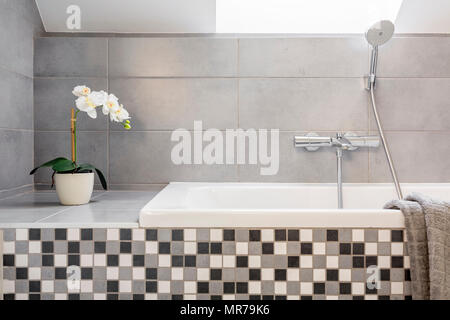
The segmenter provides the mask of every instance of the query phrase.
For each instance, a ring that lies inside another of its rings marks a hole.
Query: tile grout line
[[[61,209],[61,210],[54,213],[48,216],[37,220],[31,223],[32,224],[42,223],[43,221],[47,219],[55,216],[60,214],[61,213],[68,211],[75,208],[73,207],[75,206],[70,206],[67,208]],[[97,195],[95,195],[90,199],[92,200],[96,199],[102,195],[103,195],[103,192]]]

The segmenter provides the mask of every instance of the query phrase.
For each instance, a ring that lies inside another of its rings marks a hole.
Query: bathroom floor
[[[60,206],[56,193],[48,191],[37,191],[1,200],[0,201],[0,228],[56,228],[62,225],[65,227],[98,228],[116,227],[127,228],[138,228],[139,210],[159,192],[154,191],[108,191],[104,192],[100,191],[95,192],[90,203],[85,205],[77,206]]]

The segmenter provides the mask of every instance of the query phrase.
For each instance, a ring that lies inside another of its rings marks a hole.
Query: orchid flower
[[[118,99],[114,94],[109,94],[104,91],[91,91],[91,89],[84,85],[79,85],[74,88],[72,93],[79,98],[76,101],[76,105],[79,110],[87,113],[89,117],[96,119],[97,115],[96,107],[102,106],[102,112],[105,116],[109,114],[111,121],[118,122],[122,124],[124,128],[128,130],[131,129],[129,113],[123,106],[122,104],[119,104]]]

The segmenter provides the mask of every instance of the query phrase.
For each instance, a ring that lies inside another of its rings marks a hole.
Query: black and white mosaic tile
[[[63,299],[243,299],[410,299],[410,272],[404,230],[378,229],[4,229],[3,257],[4,299],[40,299],[44,300]],[[371,273],[367,273],[369,266],[376,266],[379,271],[379,288],[369,289],[366,283]]]

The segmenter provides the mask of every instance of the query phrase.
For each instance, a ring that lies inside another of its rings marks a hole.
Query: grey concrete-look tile
[[[132,282],[133,294],[144,294],[145,292],[145,281],[135,280]]]
[[[448,161],[450,154],[450,132],[386,132],[386,138],[390,147],[392,158],[398,174],[399,181],[404,183],[409,182],[419,182],[423,183],[428,182],[446,182],[450,181],[450,161]],[[369,167],[369,174],[370,182],[391,182],[391,177],[386,158],[383,148],[370,150]]]
[[[401,79],[378,78],[375,94],[376,94],[376,103],[383,126],[383,130],[393,130],[397,131],[406,130],[412,131],[425,130],[435,131],[442,130],[450,130],[450,112],[448,112],[448,102],[450,99],[450,79],[442,78],[431,78],[421,79],[417,78]],[[372,110],[369,113],[371,118],[370,127],[371,130],[377,130]]]
[[[379,49],[378,76],[383,77],[450,77],[450,63],[448,59],[448,53],[450,49],[450,38],[446,37],[395,37]]]
[[[313,280],[313,270],[311,269],[300,269],[300,281],[303,282],[312,282]]]
[[[157,272],[158,276],[158,280],[171,280],[171,268],[161,267],[159,267]]]
[[[9,228],[7,229],[3,229],[3,241],[14,241],[15,239],[15,235],[16,229]]]
[[[77,133],[78,144],[77,142],[77,155],[78,163],[89,163],[100,169],[107,176],[107,133],[103,132],[80,132]],[[39,165],[54,158],[64,156],[70,159],[70,132],[35,132],[35,165]],[[50,183],[51,179],[51,169],[47,168],[41,168],[35,175],[35,182],[40,183]],[[95,180],[97,184],[100,183],[96,175]]]
[[[197,280],[197,269],[195,268],[187,267],[189,268],[184,268],[183,272],[184,274],[184,280],[187,281],[193,281]]]
[[[327,255],[339,255],[339,246],[337,242],[329,242],[327,243],[326,244],[326,251]]]
[[[326,268],[326,256],[324,255],[314,255],[313,258],[313,267],[316,268]]]
[[[154,76],[158,77],[171,76],[232,76],[236,75],[237,69],[237,39],[177,38],[115,38],[109,40],[109,74],[112,76]]]
[[[184,281],[175,280],[171,280],[170,282],[170,286],[171,294],[183,294],[184,292]]]
[[[326,78],[284,79],[273,78],[269,79],[240,79],[239,84],[239,114],[240,128],[270,128],[295,131],[316,130],[338,130],[343,131],[368,130],[368,95],[364,88],[364,78],[339,78],[334,79]]]
[[[300,253],[300,243],[292,242],[288,242],[287,245],[287,254],[290,255],[299,255]]]
[[[196,258],[196,263],[197,267],[201,268],[202,267],[207,268],[205,267],[210,267],[210,262],[209,255],[197,255]]]
[[[55,293],[67,293],[67,280],[55,280],[54,283],[54,287]],[[102,282],[105,284],[105,293],[106,291],[106,282],[104,281],[99,281]],[[95,280],[94,282],[94,289],[95,287]]]
[[[15,268],[11,267],[3,267],[3,279],[6,280],[14,280],[16,279],[16,275]]]
[[[339,236],[339,241],[344,242],[351,242],[352,240],[352,229],[346,228],[342,229],[340,229],[338,230]]]
[[[158,255],[146,254],[144,260],[145,258],[145,266],[157,266],[158,264]]]
[[[322,229],[313,229],[313,242],[322,242],[326,241],[326,230]]]
[[[55,241],[54,244],[54,252],[57,254],[67,254],[68,250],[68,242],[66,241]]]
[[[378,240],[378,230],[374,229],[365,229],[364,232],[364,238],[365,242],[377,242]]]
[[[248,243],[248,253],[251,255],[260,255],[262,252],[262,244],[259,242],[253,242],[253,241]]]
[[[133,130],[162,130],[182,128],[193,129],[195,120],[202,121],[204,129],[214,128],[219,129],[236,128],[238,124],[238,108],[237,104],[238,98],[238,81],[234,79],[133,79],[110,79],[109,89],[117,95],[130,113],[133,119]],[[119,131],[124,129],[120,126],[111,125],[111,129]]]
[[[249,270],[245,268],[236,268],[235,274],[236,278],[236,281],[243,282],[248,282],[249,280]]]
[[[119,267],[119,279],[122,280],[132,280],[132,268],[128,267]]]
[[[63,76],[74,77],[78,76],[93,77],[102,77],[107,75],[107,38],[80,38],[49,37],[35,39],[34,70],[35,76]]]
[[[72,93],[73,88],[78,85],[85,85],[89,87],[94,91],[107,90],[107,78],[40,78],[38,77],[34,79],[34,120],[35,130],[42,130],[46,131],[57,130],[61,130],[70,131],[70,108],[75,108],[75,101],[77,98]],[[109,117],[102,115],[101,108],[97,108],[97,119],[90,118],[84,111],[77,114],[77,130],[102,131],[106,131],[108,123]]]
[[[210,294],[220,295],[223,294],[223,283],[221,282],[211,281],[209,284],[209,290]]]
[[[93,240],[96,241],[106,241],[106,229],[96,228],[94,228],[93,231]]]
[[[365,282],[367,277],[366,273],[364,269],[352,269],[351,272],[351,278],[353,282]]]
[[[0,66],[9,70],[20,73],[29,77],[33,76],[33,38],[36,26],[32,17],[33,13],[30,7],[33,4],[28,4],[28,8],[24,5],[17,5],[17,3],[23,3],[23,1],[2,1],[0,15],[0,39],[7,45],[2,46],[0,54]]]
[[[0,190],[5,189],[11,189],[25,185],[32,184],[33,180],[29,173],[33,167],[32,159],[33,159],[33,131],[21,131],[0,129],[0,148],[5,151],[0,153],[0,162],[2,165],[0,168]]]
[[[296,77],[362,77],[367,71],[368,66],[367,53],[368,46],[363,37],[333,38],[305,38],[266,39],[262,38],[252,39],[239,39],[239,74],[243,76]]]
[[[29,241],[16,241],[15,244],[15,253],[18,254],[28,254],[29,245]]]
[[[300,293],[300,282],[287,281],[287,294],[290,295],[299,295]]]
[[[340,255],[339,258],[339,268],[342,269],[348,269],[352,268],[352,257],[350,256]]]
[[[325,285],[325,291],[327,295],[338,295],[339,293],[339,283],[337,282],[326,282]]]
[[[33,130],[33,79],[20,74],[8,71],[4,69],[0,68],[0,91],[2,94],[2,113],[0,117],[1,124],[0,125],[2,128],[21,129],[26,129]]]
[[[235,281],[236,278],[235,269],[223,269],[222,272],[222,280],[225,281],[229,282],[231,281]]]
[[[261,293],[264,295],[273,295],[275,291],[274,288],[274,282],[272,281],[261,281]]]
[[[175,165],[171,159],[171,151],[173,146],[180,142],[172,142],[170,138],[170,132],[111,132],[109,141],[111,146],[110,151],[110,177],[111,183],[166,183],[170,181],[237,181],[237,165],[222,165],[216,164],[212,165],[190,164]],[[135,148],[136,144],[141,147]]]

